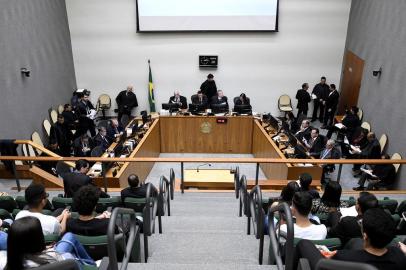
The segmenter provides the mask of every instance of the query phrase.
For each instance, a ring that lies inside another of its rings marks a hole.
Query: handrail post
[[[257,161],[256,166],[256,174],[255,185],[258,185],[259,177],[259,164]]]
[[[107,174],[106,169],[105,163],[104,162],[100,162],[102,163],[102,172],[104,187],[104,192],[108,193],[107,192],[107,190],[108,184],[106,174]]]
[[[183,195],[184,191],[184,164],[185,163],[181,162],[181,192]]]
[[[21,190],[20,180],[19,179],[17,173],[15,161],[11,161],[12,169],[13,173],[15,177],[17,188],[18,192],[22,191]]]
[[[342,168],[343,164],[339,164],[339,169],[337,175],[337,183],[340,183],[341,174],[342,172]]]

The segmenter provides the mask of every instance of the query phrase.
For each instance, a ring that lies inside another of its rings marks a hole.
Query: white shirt
[[[15,219],[16,220],[28,216],[30,216],[38,218],[41,224],[44,236],[45,235],[56,234],[60,234],[60,224],[56,218],[52,216],[46,215],[39,213],[31,212],[27,210],[21,210],[17,215]]]
[[[322,240],[326,238],[327,234],[327,230],[326,226],[322,224],[320,225],[311,224],[310,226],[306,227],[300,227],[296,224],[294,224],[294,237],[297,238],[312,240]],[[286,224],[282,224],[280,227],[281,231],[286,233],[287,229]]]

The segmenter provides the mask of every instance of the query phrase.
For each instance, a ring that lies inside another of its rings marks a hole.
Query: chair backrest
[[[111,99],[109,95],[105,94],[101,94],[98,99],[99,104],[101,109],[109,109],[111,106]]]
[[[52,205],[53,205],[55,209],[65,208],[69,206],[71,207],[73,206],[73,199],[71,198],[53,197],[52,200]],[[72,207],[71,209],[71,211],[73,211]]]
[[[50,120],[45,119],[43,122],[43,126],[48,136],[50,136],[51,125],[49,121]]]
[[[367,130],[368,130],[369,133],[371,130],[371,125],[367,122],[363,122],[361,125],[361,127]]]
[[[235,194],[237,200],[239,198],[240,188],[240,183],[239,170],[239,166],[236,166],[236,168],[234,174],[234,182]]]
[[[50,118],[53,124],[55,124],[57,122],[58,112],[56,110],[52,109],[50,112]]]
[[[41,266],[36,268],[38,270],[58,270],[62,269],[67,270],[80,270],[79,264],[74,260],[72,259],[67,259],[69,260],[65,260],[53,263],[47,264]]]
[[[61,103],[59,106],[58,104],[58,109],[57,110],[59,114],[62,114],[64,110],[64,107]]]
[[[103,153],[103,149],[101,145],[94,147],[91,152],[91,157],[100,157]]]
[[[387,198],[382,199],[384,200],[378,200],[378,204],[381,208],[389,210],[391,214],[395,214],[398,205],[398,201],[396,200],[391,199]]]
[[[97,213],[101,213],[105,211],[110,207],[114,209],[116,207],[120,206],[121,204],[121,197],[120,197],[114,196],[116,197],[106,198],[99,198],[98,202],[96,206],[96,211]]]
[[[383,134],[382,134],[379,140],[379,142],[381,149],[381,154],[384,153],[384,150],[387,144],[388,138],[388,137],[385,133]]]
[[[316,270],[340,270],[344,269],[349,270],[377,270],[377,268],[369,264],[362,263],[358,263],[345,261],[328,259],[322,259],[317,263],[316,268]]]
[[[171,168],[170,171],[170,195],[172,201],[174,198],[175,181],[175,174],[173,168]]]
[[[18,207],[16,202],[13,197],[9,196],[0,196],[0,209],[4,209],[11,213],[12,213],[12,211]]]
[[[291,97],[290,99],[289,95],[284,94],[286,95],[282,95],[279,97],[279,101],[278,102],[279,106],[291,106]]]
[[[26,145],[22,145],[22,151],[24,156],[29,157],[35,157],[36,155],[34,148],[29,144],[24,144]]]
[[[402,156],[398,153],[394,153],[391,158],[392,159],[402,159]],[[393,164],[395,168],[396,172],[397,173],[400,167],[400,163],[396,163],[398,164]]]
[[[40,136],[38,132],[34,131],[36,132],[33,132],[31,136],[31,140],[35,143],[43,147],[45,147]],[[37,148],[36,150],[39,155],[42,153],[42,151],[38,150]]]
[[[357,115],[360,121],[362,121],[363,117],[363,111],[360,107],[357,113]]]

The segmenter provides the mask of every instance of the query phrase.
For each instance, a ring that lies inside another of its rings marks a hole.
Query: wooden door
[[[345,55],[342,81],[341,82],[341,87],[340,98],[338,108],[338,115],[343,115],[346,108],[353,106],[357,106],[364,66],[364,60],[360,58],[351,51],[347,50]]]

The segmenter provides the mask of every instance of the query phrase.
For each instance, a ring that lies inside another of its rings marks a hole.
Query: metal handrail
[[[237,200],[239,197],[240,182],[239,171],[239,166],[236,166],[235,172],[234,175],[234,182],[235,194]]]
[[[158,205],[158,198],[152,195],[158,194],[158,190],[156,188],[152,183],[148,183],[147,185],[146,198],[146,203],[143,212],[143,226],[144,248],[144,254],[145,262],[147,262],[149,253],[148,244],[148,236],[151,236],[155,231],[155,219],[157,215]],[[160,223],[158,227],[162,226]]]
[[[170,197],[172,201],[174,198],[175,181],[175,174],[173,168],[171,168],[170,171]],[[168,215],[170,215],[169,213]]]
[[[169,217],[170,215],[170,193],[169,195],[170,189],[170,183],[168,179],[164,176],[162,176],[161,175],[159,184],[158,205],[158,209],[157,213],[158,217],[159,231],[160,235],[162,232],[162,216],[164,216],[166,211],[165,211],[166,209]]]
[[[107,234],[108,241],[108,245],[109,269],[112,270],[119,270],[117,255],[116,244],[117,237],[122,237],[124,242],[126,237],[125,233],[118,236],[115,234],[116,222],[118,215],[120,215],[123,221],[123,215],[128,215],[130,218],[130,230],[128,236],[127,243],[125,247],[125,251],[123,259],[121,263],[120,270],[126,270],[131,256],[131,252],[135,241],[137,232],[136,219],[136,215],[133,209],[115,207],[117,208],[114,208],[110,218]]]
[[[258,185],[254,187],[253,187],[249,194],[249,205],[251,220],[253,224],[253,229],[255,237],[260,240],[259,247],[259,264],[262,264],[263,258],[263,250],[264,236],[263,227],[265,214],[262,207],[262,194],[261,189],[259,185]]]
[[[276,263],[278,270],[293,270],[293,255],[294,233],[293,220],[290,208],[287,203],[279,203],[278,205],[271,207],[268,211],[268,217],[269,231],[270,241],[269,248],[272,252],[273,258],[271,258],[271,253],[269,257],[270,263],[272,263],[271,259],[274,259]],[[276,233],[277,231],[280,232],[279,227],[276,230],[274,222],[274,213],[276,212],[283,213],[287,228],[286,241],[283,247],[282,247],[280,243],[280,233]],[[282,248],[286,249],[285,250],[285,267],[283,267],[282,257],[281,254]]]

